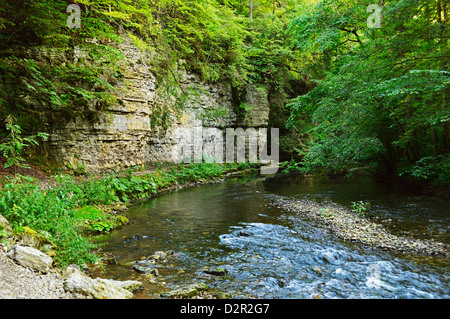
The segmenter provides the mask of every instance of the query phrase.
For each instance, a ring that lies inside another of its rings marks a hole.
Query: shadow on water
[[[450,298],[448,282],[448,263],[435,258],[403,256],[369,249],[356,245],[342,242],[323,230],[320,226],[270,204],[278,195],[295,199],[304,198],[320,201],[329,200],[349,207],[353,201],[363,200],[372,202],[370,217],[395,232],[412,236],[433,238],[448,243],[449,222],[445,208],[449,203],[433,197],[413,196],[406,190],[377,182],[369,178],[351,179],[321,179],[286,176],[271,178],[239,179],[229,180],[223,183],[175,191],[136,205],[127,214],[132,223],[107,236],[104,250],[115,254],[121,263],[136,261],[157,251],[173,250],[176,256],[168,262],[155,265],[159,271],[159,282],[165,281],[169,287],[176,282],[204,281],[213,288],[231,293],[234,298],[248,297],[269,298]],[[109,266],[107,271],[117,278],[141,278],[130,266]],[[139,297],[144,298],[155,298],[163,288],[150,285]],[[205,270],[215,267],[225,268],[229,273],[225,276],[206,275]]]

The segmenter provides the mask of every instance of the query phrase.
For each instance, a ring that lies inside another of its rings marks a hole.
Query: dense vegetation
[[[0,117],[4,119],[13,113],[18,124],[30,135],[38,126],[38,119],[30,115],[30,109],[37,104],[61,110],[73,116],[95,116],[87,105],[93,101],[97,108],[114,101],[113,85],[105,81],[105,74],[119,77],[120,53],[112,44],[121,41],[124,34],[130,36],[139,47],[152,53],[151,68],[168,88],[177,85],[176,70],[180,65],[200,74],[205,81],[226,81],[233,86],[237,99],[249,83],[266,85],[272,96],[293,97],[290,110],[274,107],[270,125],[282,128],[291,139],[281,141],[282,148],[299,151],[302,170],[314,171],[321,167],[334,172],[345,172],[360,168],[444,182],[448,182],[449,155],[448,110],[448,6],[444,0],[400,0],[379,2],[382,9],[378,28],[369,25],[367,21],[372,12],[367,10],[373,1],[339,0],[252,0],[164,0],[152,1],[142,0],[126,1],[82,0],[72,1],[81,7],[81,28],[68,28],[66,8],[71,1],[38,1],[15,0],[6,2],[0,9]],[[17,45],[43,45],[65,51],[73,51],[79,45],[90,52],[91,60],[62,65],[41,65],[17,52]],[[298,87],[296,80],[308,81],[315,88],[305,95]]]
[[[115,102],[113,78],[121,78],[121,53],[116,46],[126,35],[141,49],[149,53],[148,66],[168,92],[178,85],[179,67],[199,74],[204,81],[228,83],[233,89],[237,108],[241,107],[243,93],[250,83],[268,89],[271,106],[270,125],[282,128],[283,137],[280,144],[284,150],[295,154],[293,161],[286,166],[286,171],[349,173],[359,171],[408,177],[447,185],[450,181],[450,149],[448,96],[449,82],[448,4],[443,0],[251,0],[41,0],[4,0],[0,6],[0,119],[4,122],[0,149],[7,160],[6,165],[17,167],[26,165],[23,153],[29,146],[37,145],[47,137],[36,113],[36,106],[50,109],[66,117],[95,117],[95,111]],[[111,221],[93,206],[145,196],[168,184],[218,176],[231,167],[201,164],[141,177],[126,174],[76,182],[68,177],[58,178],[55,185],[44,185],[28,180],[6,182],[0,193],[0,212],[18,228],[27,225],[45,232],[58,246],[60,263],[90,261],[92,245],[77,232],[87,218],[92,229],[108,228]],[[41,63],[32,58],[34,47],[45,48],[70,55],[79,47],[87,52],[86,58],[68,63]],[[81,28],[68,28],[66,8],[73,3],[81,7]],[[366,10],[375,2],[382,8],[379,28],[366,21],[372,13]]]
[[[2,75],[0,79],[0,95],[1,117],[14,113],[20,125],[30,130],[38,124],[29,118],[29,109],[33,104],[44,105],[67,113],[74,116],[90,116],[89,101],[94,101],[97,108],[115,101],[111,93],[114,86],[104,80],[107,76],[120,78],[121,54],[113,44],[123,41],[123,36],[130,36],[138,47],[150,53],[149,67],[159,79],[160,85],[165,85],[169,92],[178,84],[177,69],[181,67],[200,74],[204,81],[226,81],[235,89],[237,100],[248,83],[269,85],[274,90],[283,92],[289,89],[289,80],[298,79],[299,65],[296,61],[296,56],[287,41],[286,26],[294,16],[296,0],[277,1],[267,0],[254,1],[251,12],[247,1],[185,0],[164,0],[152,1],[142,0],[126,1],[82,0],[72,1],[58,0],[46,1],[8,0],[0,9],[0,70]],[[41,65],[17,51],[17,45],[39,45],[70,53],[77,47],[89,52],[87,60],[61,64]],[[70,3],[76,3],[81,9],[81,28],[67,28],[66,21],[70,14],[65,11]]]
[[[324,0],[313,6],[304,6],[302,13],[291,22],[289,28],[298,48],[302,48],[306,72],[316,79],[317,87],[307,94],[294,99],[291,104],[292,113],[287,125],[297,128],[308,139],[307,146],[301,149],[307,169],[326,168],[335,171],[345,171],[361,167],[371,168],[377,172],[383,170],[394,174],[426,179],[439,183],[449,183],[450,169],[448,120],[450,116],[448,98],[449,83],[448,61],[450,54],[448,27],[448,5],[442,0],[409,0],[385,1],[381,12],[379,28],[369,28],[366,21],[370,13],[365,12],[371,1],[346,1]]]
[[[231,171],[248,169],[250,165],[245,163],[239,164],[200,163],[180,166],[159,167],[150,173],[136,175],[130,170],[115,174],[109,174],[98,178],[76,179],[68,175],[59,175],[44,183],[30,177],[18,176],[12,179],[7,180],[0,190],[0,215],[4,216],[12,225],[16,233],[20,233],[25,226],[37,231],[55,245],[56,254],[55,258],[59,265],[64,266],[73,263],[79,264],[96,262],[100,256],[93,252],[98,248],[85,233],[97,233],[105,232],[127,223],[127,219],[116,212],[111,214],[105,213],[105,206],[117,203],[128,203],[133,200],[147,198],[158,192],[174,185],[214,180]],[[0,228],[0,241],[7,235]]]

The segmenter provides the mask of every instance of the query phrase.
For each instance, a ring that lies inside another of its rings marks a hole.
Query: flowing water
[[[411,256],[367,248],[357,244],[343,242],[326,231],[318,224],[273,205],[279,197],[297,199],[305,198],[320,201],[328,200],[350,207],[352,202],[362,200],[372,203],[368,216],[397,235],[436,240],[449,243],[450,222],[448,218],[449,200],[429,196],[413,195],[410,190],[400,188],[389,183],[381,183],[369,178],[339,179],[301,178],[297,176],[278,177],[235,179],[218,184],[201,186],[160,195],[150,200],[138,204],[126,214],[132,223],[106,236],[104,249],[116,255],[121,263],[136,261],[157,251],[173,250],[176,254],[167,262],[157,265],[160,280],[164,280],[169,288],[176,283],[202,281],[212,288],[231,293],[234,298],[349,298],[449,298],[449,262],[443,258]],[[115,265],[107,268],[108,274],[122,280],[139,276],[130,267]],[[139,294],[139,298],[155,298],[162,289],[154,285],[146,285],[146,289]],[[228,270],[227,276],[215,276],[204,273],[206,269],[219,268]]]

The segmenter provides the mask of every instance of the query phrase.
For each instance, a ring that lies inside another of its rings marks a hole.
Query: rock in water
[[[143,283],[139,281],[134,280],[130,280],[122,281],[110,279],[105,279],[97,278],[97,280],[100,280],[108,284],[114,285],[122,288],[131,292],[139,290],[143,288]]]
[[[204,272],[211,275],[220,276],[224,276],[228,274],[228,273],[227,269],[221,268],[218,268],[214,269],[204,270]]]
[[[133,297],[133,293],[124,288],[134,289],[142,286],[133,282],[134,283],[126,282],[119,282],[114,280],[110,280],[98,278],[93,279],[78,271],[73,271],[64,283],[64,289],[71,292],[78,293],[97,299],[130,299]]]
[[[167,253],[166,253],[162,251],[157,251],[150,257],[153,259],[158,261],[159,260],[165,260],[167,256]]]
[[[167,293],[163,293],[162,292],[161,297],[166,298],[171,298],[182,299],[191,298],[199,294],[200,291],[204,291],[208,290],[208,286],[205,284],[201,282],[198,283],[195,283],[183,285],[176,287],[176,289]]]
[[[144,265],[140,265],[136,264],[137,265],[133,265],[132,268],[133,269],[140,273],[149,274],[153,274],[157,276],[158,274],[158,269],[155,268],[150,265],[148,266]]]
[[[47,273],[50,269],[53,263],[53,259],[47,255],[40,251],[34,248],[16,245],[11,248],[11,249],[7,254],[7,256],[13,259],[23,266],[30,268],[34,270],[40,271],[43,273]]]

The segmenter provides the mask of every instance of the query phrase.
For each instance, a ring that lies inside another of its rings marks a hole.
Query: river
[[[393,299],[398,298],[449,298],[449,261],[441,257],[412,256],[363,247],[355,243],[343,242],[318,224],[274,205],[277,198],[306,199],[317,201],[331,201],[347,207],[354,201],[369,201],[372,205],[366,216],[395,234],[449,243],[450,223],[448,217],[449,199],[415,194],[406,188],[364,177],[350,179],[304,178],[297,176],[276,177],[238,178],[219,183],[174,191],[134,205],[126,214],[132,223],[103,237],[104,250],[117,256],[120,264],[106,267],[107,274],[117,279],[135,279],[143,276],[124,263],[137,261],[158,251],[172,251],[176,254],[166,262],[154,265],[159,271],[158,282],[167,284],[147,284],[136,298],[159,298],[159,293],[179,283],[201,281],[214,289],[229,292],[233,298],[350,298],[354,299],[371,298]],[[219,267],[227,271],[226,276],[215,276],[204,272]]]

